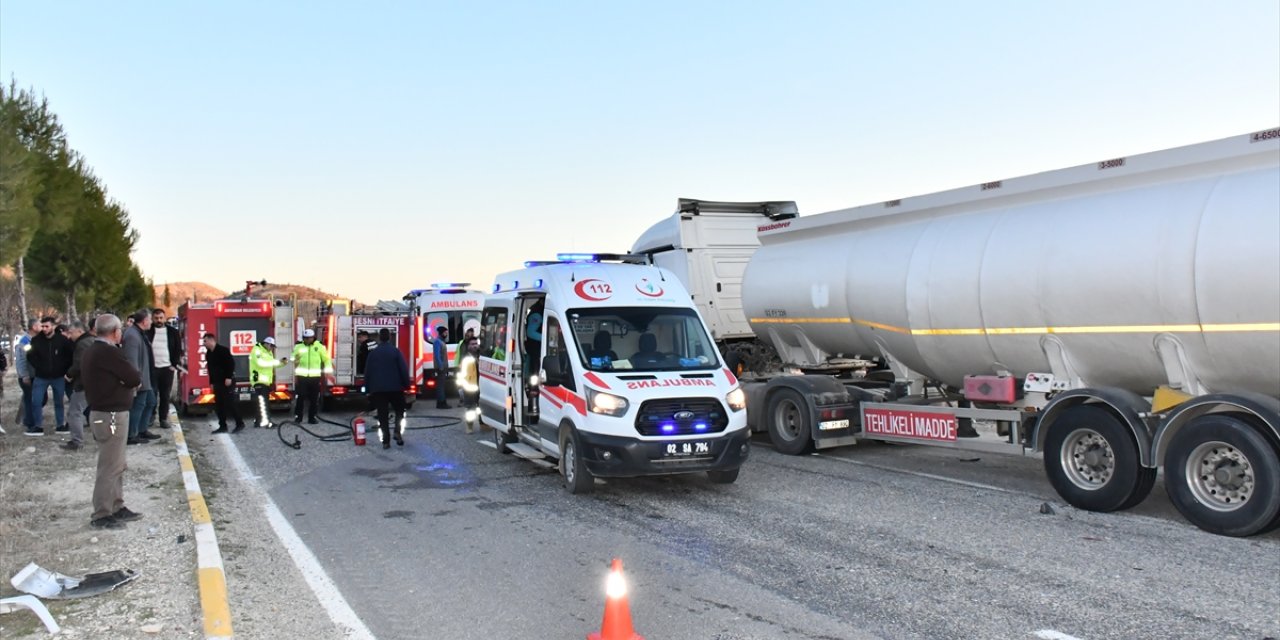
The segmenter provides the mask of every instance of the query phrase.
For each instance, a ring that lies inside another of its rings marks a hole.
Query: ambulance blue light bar
[[[556,259],[562,262],[597,262],[601,260],[598,254],[590,253],[558,253]]]
[[[435,289],[462,288],[466,287],[471,286],[471,283],[462,283],[446,282],[444,283],[434,283],[430,286]]]

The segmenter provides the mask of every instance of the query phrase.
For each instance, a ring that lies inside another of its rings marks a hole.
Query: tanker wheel
[[[1164,462],[1166,489],[1173,504],[1187,520],[1204,530],[1221,535],[1243,537],[1266,531],[1280,523],[1280,456],[1270,442],[1247,422],[1227,414],[1209,414],[1194,419],[1183,427],[1170,441]]]
[[[786,388],[775,391],[769,398],[766,413],[768,420],[768,430],[772,443],[779,452],[789,455],[798,455],[808,452],[812,446],[813,421],[808,404],[798,392]]]
[[[1156,471],[1142,467],[1136,444],[1126,425],[1115,415],[1099,407],[1083,405],[1067,409],[1050,427],[1044,451],[1044,465],[1049,481],[1060,496],[1071,505],[1088,511],[1109,512],[1127,508],[1141,501],[1151,489]]]

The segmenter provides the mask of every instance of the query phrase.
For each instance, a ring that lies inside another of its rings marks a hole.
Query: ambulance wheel
[[[1044,467],[1050,483],[1064,500],[1077,508],[1099,512],[1110,512],[1127,508],[1140,501],[1151,488],[1156,470],[1141,466],[1137,446],[1127,426],[1111,412],[1096,406],[1082,405],[1069,408],[1050,426],[1044,449]]]
[[[798,455],[808,452],[812,446],[812,433],[813,421],[808,404],[800,394],[793,389],[781,388],[769,396],[766,414],[768,431],[772,443],[779,452],[789,455]]]
[[[735,482],[739,475],[740,469],[736,468],[729,470],[708,470],[707,474],[710,481],[715,484],[731,484]]]
[[[494,439],[494,443],[497,451],[501,454],[507,455],[511,452],[507,449],[507,445],[515,441],[515,438],[511,435],[509,430],[506,432],[493,427],[492,431]]]
[[[594,478],[583,461],[575,432],[569,429],[561,444],[561,457],[560,464],[566,487],[569,493],[577,495],[591,492],[594,487]]]

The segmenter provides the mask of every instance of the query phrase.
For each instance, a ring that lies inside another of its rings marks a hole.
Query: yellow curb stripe
[[[226,585],[223,570],[216,568],[204,568],[198,570],[198,578],[201,596],[201,603],[204,614],[204,630],[207,637],[232,637],[231,616],[229,606],[226,596]]]
[[[222,559],[210,513],[201,491],[193,462],[185,445],[185,437],[180,424],[175,424],[172,429],[176,451],[186,490],[194,528],[194,534],[197,550],[197,575],[203,619],[204,632],[206,640],[222,640],[234,637]]]

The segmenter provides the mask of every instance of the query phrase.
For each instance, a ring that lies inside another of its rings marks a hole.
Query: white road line
[[[376,640],[374,636],[357,615],[325,572],[317,559],[266,492],[260,487],[257,476],[253,475],[231,438],[219,438],[233,468],[249,483],[251,488],[263,501],[265,514],[274,531],[292,558],[315,595],[334,623],[347,631],[346,639],[354,640]]]
[[[1080,640],[1082,639],[1054,630],[1046,629],[1035,632],[1035,636],[1043,640]]]
[[[901,469],[833,456],[827,456],[816,454],[815,457],[842,462],[848,464],[866,467],[880,470],[925,478],[963,486],[1041,499],[1040,497],[1033,494],[982,483],[968,481],[922,472]]]

